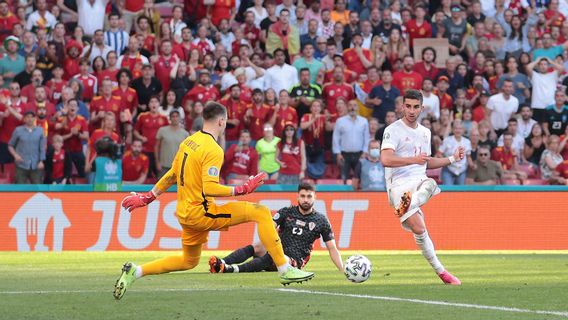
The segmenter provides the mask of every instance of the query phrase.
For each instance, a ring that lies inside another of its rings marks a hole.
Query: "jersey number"
[[[180,186],[184,186],[184,171],[187,158],[188,154],[186,153],[185,153],[184,154],[181,167],[180,174]]]
[[[297,235],[302,235],[303,231],[303,229],[302,228],[294,227],[292,230],[292,234]]]

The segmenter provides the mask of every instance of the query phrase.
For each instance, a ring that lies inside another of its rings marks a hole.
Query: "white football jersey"
[[[429,157],[431,154],[431,134],[430,130],[420,124],[415,129],[408,126],[400,119],[385,128],[381,150],[390,149],[394,150],[395,155],[401,157],[413,157],[425,152]],[[422,165],[413,164],[405,166],[393,168],[385,168],[385,178],[388,185],[397,185],[408,179],[420,179],[426,176],[426,164]]]

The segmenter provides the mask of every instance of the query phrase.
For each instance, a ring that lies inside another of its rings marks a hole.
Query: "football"
[[[368,258],[362,255],[353,255],[348,258],[345,263],[344,270],[345,275],[347,279],[351,281],[356,283],[360,283],[368,280],[371,274],[372,268],[372,264]]]

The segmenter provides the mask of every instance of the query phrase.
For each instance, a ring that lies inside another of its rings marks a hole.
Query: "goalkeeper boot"
[[[438,275],[442,281],[446,284],[453,285],[461,285],[461,281],[456,277],[446,270],[439,274]]]
[[[300,283],[304,281],[308,281],[314,277],[314,273],[310,272],[307,272],[294,267],[290,266],[284,273],[280,275],[280,281],[282,285],[288,285],[291,283]]]
[[[213,256],[209,259],[210,273],[223,273],[225,265],[221,259],[215,256]]]
[[[135,271],[137,266],[132,262],[128,262],[124,264],[120,278],[116,281],[115,288],[113,295],[116,300],[120,300],[122,298],[126,291],[132,284],[136,279],[135,275]]]

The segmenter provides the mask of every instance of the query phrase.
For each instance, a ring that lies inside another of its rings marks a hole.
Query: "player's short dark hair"
[[[218,103],[213,101],[210,101],[206,103],[206,104],[203,111],[203,119],[206,121],[216,119],[220,117],[225,117],[227,114],[227,109],[222,105]]]
[[[419,100],[422,105],[423,100],[423,96],[421,92],[417,90],[413,89],[408,89],[404,94],[403,98],[403,102],[407,99],[414,99]]]
[[[313,184],[306,182],[301,182],[298,186],[298,192],[300,192],[302,190],[311,191],[315,192],[315,188]]]

